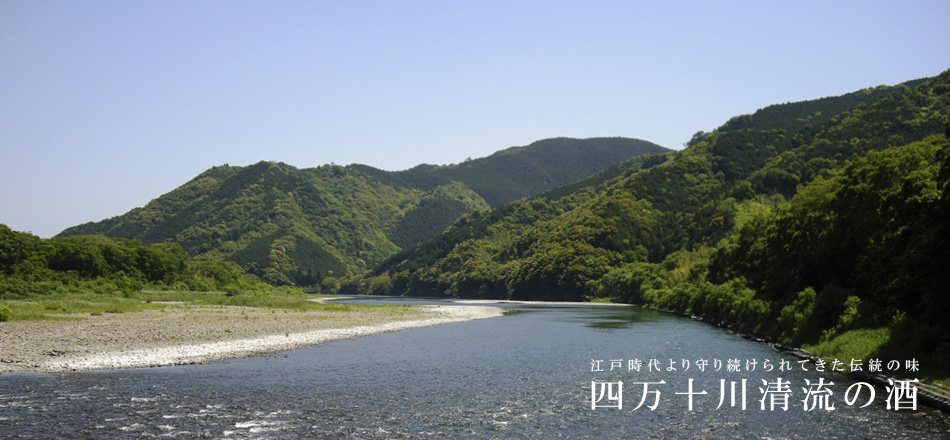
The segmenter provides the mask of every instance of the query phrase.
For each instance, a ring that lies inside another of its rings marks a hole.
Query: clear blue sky
[[[184,1],[0,1],[0,223],[48,238],[69,226],[122,214],[171,190],[215,164],[247,165],[262,160],[282,161],[302,168],[331,163],[362,163],[393,171],[422,163],[446,164],[551,137],[628,136],[679,149],[696,131],[714,129],[730,117],[776,103],[817,98],[939,74],[950,67],[950,2],[946,1],[615,1]]]

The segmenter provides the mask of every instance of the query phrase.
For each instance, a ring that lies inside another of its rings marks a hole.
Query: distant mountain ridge
[[[468,214],[438,236],[390,257],[365,276],[344,282],[338,293],[352,293],[557,301],[612,300],[679,312],[785,344],[816,344],[816,354],[852,359],[918,359],[946,378],[950,374],[950,196],[950,70],[935,77],[811,101],[771,106],[731,120],[712,133],[697,133],[684,149],[670,154],[638,156],[585,179],[491,210]]]
[[[430,189],[451,181],[462,182],[484,198],[492,208],[585,178],[605,168],[641,154],[661,153],[671,151],[648,142],[620,137],[610,137],[579,139],[561,137],[537,141],[525,147],[511,147],[486,157],[445,166],[422,164],[408,170],[392,172],[378,170],[362,165],[352,165],[375,174],[380,180],[403,186],[421,189]],[[502,179],[497,178],[498,174],[505,175]]]
[[[793,198],[800,188],[817,178],[830,179],[848,162],[872,152],[916,142],[942,132],[950,101],[950,70],[937,77],[915,80],[894,86],[879,86],[835,97],[768,106],[752,114],[735,117],[714,132],[697,134],[685,150],[658,156],[640,156],[608,168],[588,178],[488,212],[471,214],[435,238],[395,255],[373,270],[374,275],[389,278],[391,293],[424,296],[458,296],[521,299],[582,300],[607,272],[624,264],[643,263],[657,264],[677,252],[685,252],[701,247],[712,248],[724,238],[730,237],[754,210],[762,210]],[[623,297],[631,292],[615,292]]]
[[[444,166],[422,165],[404,171],[390,172],[363,165],[327,165],[303,170],[283,163],[260,162],[249,166],[218,166],[210,168],[178,188],[120,216],[67,228],[58,236],[101,235],[140,240],[145,243],[177,242],[196,259],[233,261],[272,284],[314,285],[329,276],[338,277],[362,272],[399,251],[438,234],[465,213],[488,209],[586,177],[635,155],[666,152],[670,150],[642,140],[622,138],[601,138],[583,139],[557,138],[539,141],[524,147],[512,147],[487,157]]]

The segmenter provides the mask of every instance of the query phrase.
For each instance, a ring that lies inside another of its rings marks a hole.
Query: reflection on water
[[[636,325],[641,325],[656,321],[661,315],[660,313],[647,309],[634,308],[600,307],[600,310],[591,311],[585,314],[586,317],[582,317],[574,318],[576,322],[580,322],[587,327],[596,329],[611,330],[630,329]]]
[[[363,438],[615,438],[947,438],[947,418],[932,411],[888,411],[880,391],[876,403],[866,408],[849,407],[840,400],[851,380],[791,370],[779,374],[793,386],[789,410],[761,411],[759,407],[761,380],[774,381],[779,373],[763,371],[760,362],[795,361],[761,345],[737,338],[703,323],[633,307],[510,304],[504,317],[380,334],[259,357],[188,366],[62,374],[7,374],[0,376],[0,431],[6,436],[86,438],[172,437],[179,438],[266,438],[270,437]],[[835,411],[803,411],[801,389],[804,379],[834,381]],[[623,409],[591,408],[591,381],[622,381],[627,384]],[[721,379],[729,382],[748,381],[748,409],[726,405],[718,409]],[[756,360],[761,368],[743,372],[697,371],[695,360]],[[657,409],[634,408],[639,401],[635,382],[665,382]],[[632,371],[627,368],[631,359],[662,361],[660,371]],[[691,378],[695,390],[706,390],[708,395],[696,395],[692,412],[683,394]],[[604,371],[592,371],[592,360],[603,360]],[[609,371],[611,360],[623,360],[623,367]],[[672,359],[677,371],[667,370]],[[686,370],[682,360],[692,361]]]

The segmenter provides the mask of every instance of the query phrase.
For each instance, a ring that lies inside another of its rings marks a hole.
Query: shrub
[[[8,321],[12,319],[12,313],[10,309],[5,305],[4,304],[0,304],[0,322],[4,322]]]

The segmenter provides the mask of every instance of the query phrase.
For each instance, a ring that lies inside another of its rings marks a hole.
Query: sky
[[[806,100],[936,75],[950,67],[950,1],[556,1],[366,1],[362,0],[254,1],[85,1],[0,0],[0,224],[48,238],[68,227],[120,215],[178,187],[206,169],[221,164],[246,165],[269,159],[304,168],[328,164],[362,163],[388,170],[406,169],[421,163],[450,164],[550,137],[622,136],[642,139],[679,150],[697,130],[711,131],[732,117],[773,104]]]

